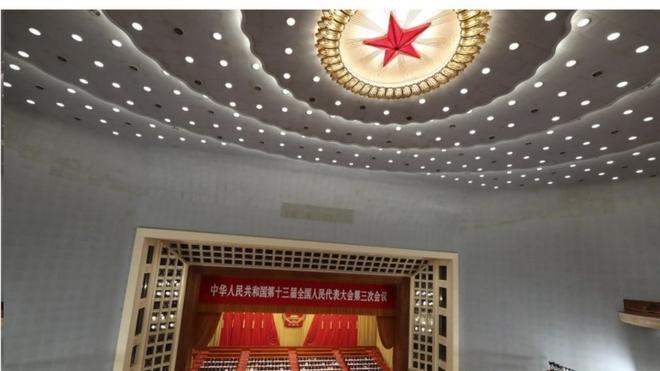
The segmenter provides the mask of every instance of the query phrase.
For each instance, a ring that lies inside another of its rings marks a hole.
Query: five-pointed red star
[[[430,22],[408,29],[402,29],[391,11],[389,21],[388,32],[383,36],[376,38],[363,40],[364,44],[385,49],[385,53],[383,66],[386,66],[397,54],[402,53],[416,58],[420,58],[420,56],[412,44],[418,36],[428,28],[431,24]]]

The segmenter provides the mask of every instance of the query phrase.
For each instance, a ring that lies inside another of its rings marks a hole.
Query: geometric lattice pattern
[[[178,317],[180,306],[180,297],[183,277],[184,263],[166,244],[161,243],[154,258],[157,263],[157,268],[153,271],[155,287],[151,291],[151,308],[148,320],[149,325],[147,331],[143,367],[144,371],[174,371],[173,356]]]
[[[411,332],[412,356],[410,361],[413,369],[418,370],[433,371],[434,335],[435,335],[434,326],[434,277],[433,270],[434,266],[429,264],[420,269],[412,278],[413,287],[412,298],[412,309],[413,322]]]
[[[392,257],[375,255],[326,252],[305,250],[228,246],[187,244],[183,243],[170,243],[170,248],[177,253],[179,257],[187,263],[197,265],[229,266],[234,267],[315,271],[353,273],[360,273],[405,276],[410,276],[426,263],[426,259],[401,257]]]

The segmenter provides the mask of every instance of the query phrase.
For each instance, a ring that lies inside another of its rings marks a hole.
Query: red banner
[[[331,306],[365,308],[393,308],[395,303],[395,286],[391,285],[360,284],[311,281],[285,280],[250,279],[213,276],[204,276],[201,283],[199,300],[203,303],[228,304],[277,305],[310,306]]]

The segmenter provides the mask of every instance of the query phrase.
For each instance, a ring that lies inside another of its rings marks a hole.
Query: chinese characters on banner
[[[200,288],[200,303],[233,304],[278,305],[313,306],[329,306],[371,308],[393,308],[395,303],[395,285],[385,285],[342,283],[288,280],[249,279],[212,276],[204,276]]]

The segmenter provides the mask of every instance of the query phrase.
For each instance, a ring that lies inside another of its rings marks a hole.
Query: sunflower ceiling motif
[[[423,94],[438,88],[453,79],[472,62],[485,42],[489,27],[490,13],[484,10],[421,10],[399,11],[369,10],[323,10],[317,24],[316,47],[322,65],[333,80],[341,86],[356,94],[372,98],[391,99],[400,99]]]

